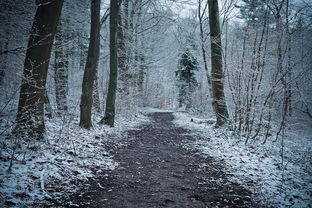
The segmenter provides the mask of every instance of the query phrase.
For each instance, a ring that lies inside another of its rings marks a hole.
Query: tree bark
[[[91,25],[90,38],[88,52],[87,60],[85,68],[82,86],[82,91],[80,109],[80,126],[89,130],[92,126],[91,115],[93,100],[93,88],[94,80],[97,68],[99,56],[100,30],[100,6],[101,0],[92,0],[91,5]]]
[[[16,126],[13,133],[25,133],[39,139],[42,138],[45,129],[44,116],[45,87],[52,46],[63,4],[63,0],[56,0],[52,1],[48,0],[37,1],[38,7],[35,16],[30,34],[24,65],[23,76],[20,93],[20,95],[16,120]]]
[[[127,57],[128,53],[127,46],[126,48],[127,29],[126,22],[128,21],[122,21],[127,19],[126,18],[125,16],[124,20],[120,14],[119,13],[118,24],[117,34],[118,38],[118,53],[117,51],[118,57],[118,67],[119,73],[118,71],[119,77],[120,82],[121,80],[121,92],[122,96],[128,96],[129,94],[129,74]]]
[[[7,65],[9,54],[8,56],[9,51],[10,51],[9,48],[10,35],[8,31],[5,31],[4,35],[5,39],[5,41],[0,41],[1,60],[0,65],[0,85],[1,87],[4,83],[5,74],[8,69],[6,68],[8,67]],[[4,4],[2,9],[5,10],[11,11],[6,15],[6,22],[2,23],[3,25],[7,23],[10,23],[11,19],[10,14],[11,16],[12,9],[12,5],[6,4]],[[8,52],[8,53],[2,53],[4,52]]]
[[[204,31],[203,27],[203,23],[204,13],[206,12],[208,5],[208,1],[205,5],[203,11],[201,11],[201,7],[202,1],[200,0],[198,2],[198,12],[199,26],[200,32],[201,46],[202,54],[204,65],[204,66],[206,73],[207,80],[209,92],[209,96],[211,96],[212,98],[213,92],[212,94],[211,80],[208,68],[208,63],[206,54],[205,43]]]
[[[7,54],[3,54],[3,55],[0,66],[0,86],[4,84],[5,71],[7,70],[7,62],[8,56]],[[8,49],[9,44],[9,40],[8,39],[5,41],[4,48],[1,41],[0,43],[1,47],[0,50],[3,51],[7,51]]]
[[[93,85],[93,107],[95,111],[99,114],[100,114],[102,110],[101,109],[99,92],[98,75],[97,70],[96,72]]]
[[[51,119],[52,118],[53,118],[52,110],[52,106],[51,106],[49,97],[47,91],[45,94],[45,108],[46,116]]]
[[[109,84],[106,102],[105,117],[99,122],[105,124],[112,127],[114,126],[115,114],[115,106],[116,94],[118,70],[118,59],[117,52],[118,48],[117,37],[119,9],[118,6],[118,1],[114,0],[110,0],[110,69]]]
[[[68,107],[67,105],[68,83],[68,51],[65,49],[64,44],[67,37],[64,32],[61,24],[59,24],[58,31],[58,32],[55,37],[55,55],[54,74],[55,86],[56,100],[57,108],[59,113],[63,113],[67,111]]]
[[[224,76],[222,66],[222,56],[221,35],[220,28],[219,15],[218,0],[208,0],[209,14],[210,35],[211,47],[211,62],[212,66],[211,77],[213,100],[212,104],[215,112],[217,121],[216,124],[217,127],[221,126],[227,121],[229,116],[225,99],[224,92]]]

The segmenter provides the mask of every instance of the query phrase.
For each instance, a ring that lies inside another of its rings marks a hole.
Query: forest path
[[[228,180],[226,175],[223,171],[223,165],[211,158],[205,158],[196,153],[182,147],[182,145],[195,139],[186,129],[175,127],[172,122],[174,118],[171,112],[158,112],[150,114],[153,120],[153,122],[140,128],[141,129],[128,131],[128,137],[129,141],[128,145],[112,148],[114,159],[121,164],[117,169],[105,173],[100,177],[89,182],[89,186],[85,186],[77,195],[71,197],[72,204],[76,204],[75,207],[118,208],[147,208],[166,207],[187,208],[192,207],[196,208],[207,207],[253,207],[250,196],[251,193],[240,186]]]

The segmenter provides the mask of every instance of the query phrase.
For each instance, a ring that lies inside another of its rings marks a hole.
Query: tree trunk
[[[0,67],[0,85],[1,87],[4,83],[5,74],[8,69],[7,63],[8,61],[8,53],[3,53],[1,54]],[[10,35],[8,31],[5,31],[4,35],[5,41],[0,41],[0,50],[1,52],[6,51],[8,52],[9,51],[9,47]],[[5,3],[3,10],[3,11],[8,10],[9,12],[6,16],[6,22],[9,23],[10,23],[11,19],[12,5],[6,4]],[[6,23],[4,22],[1,24],[5,25]]]
[[[85,58],[84,42],[84,40],[83,42],[84,38],[83,34],[78,33],[80,34],[78,34],[79,44],[79,48],[80,46],[79,51],[80,52],[79,59],[79,70],[83,70]]]
[[[127,50],[128,52],[126,45],[126,34],[127,30],[126,21],[122,22],[124,21],[119,13],[118,24],[118,28],[117,32],[118,40],[118,67],[119,73],[118,71],[119,77],[120,82],[121,80],[121,88],[120,86],[122,96],[128,96],[129,94],[129,75],[127,57]]]
[[[67,51],[64,46],[64,45],[66,38],[65,33],[61,30],[63,30],[63,28],[60,23],[58,28],[58,32],[55,37],[55,57],[54,72],[55,88],[56,100],[57,108],[59,113],[63,113],[67,111],[68,107],[67,106],[68,82],[68,56]]]
[[[85,68],[82,86],[82,91],[80,109],[80,126],[84,128],[88,129],[92,127],[91,115],[93,100],[93,85],[96,72],[98,63],[99,56],[100,34],[100,6],[101,0],[92,0],[91,7],[91,25],[90,38],[88,52],[87,60]]]
[[[108,125],[112,127],[114,126],[115,114],[115,102],[116,96],[117,80],[118,72],[117,74],[118,66],[118,60],[117,53],[118,47],[117,40],[118,18],[119,9],[118,6],[118,1],[114,0],[110,0],[110,69],[109,84],[106,102],[105,117],[99,122]]]
[[[292,61],[291,53],[292,51],[291,47],[292,43],[289,21],[289,0],[286,0],[286,32],[288,44],[287,51],[288,55],[287,66],[287,79],[288,77],[287,86],[287,96],[288,107],[287,111],[289,116],[292,116],[293,109],[292,100],[292,81],[293,83],[292,76],[293,70],[291,65]]]
[[[212,104],[215,112],[217,121],[215,126],[221,126],[227,121],[229,116],[225,100],[224,91],[224,78],[222,66],[222,52],[221,39],[220,26],[219,17],[218,0],[208,0],[209,14],[210,35],[211,45],[211,62],[212,66],[211,77],[213,100]]]
[[[200,0],[198,2],[198,11],[199,27],[200,31],[201,47],[203,60],[204,64],[204,68],[205,68],[208,85],[209,92],[209,96],[213,97],[212,96],[211,81],[211,80],[208,68],[208,63],[206,54],[205,43],[204,31],[203,26],[203,22],[204,14],[208,6],[208,1],[205,5],[203,11],[201,11],[201,7],[202,1]]]
[[[5,71],[7,70],[7,62],[8,56],[7,54],[3,54],[3,57],[1,57],[2,59],[0,65],[0,86],[4,84]],[[1,41],[0,43],[1,47],[0,50],[3,51],[8,51],[9,40],[7,38],[4,45],[4,48]]]
[[[101,109],[99,93],[98,75],[97,70],[96,72],[93,85],[93,107],[98,114],[101,114]]]
[[[45,129],[44,116],[45,88],[51,50],[59,19],[63,3],[63,0],[56,0],[52,1],[48,0],[41,0],[36,12],[29,39],[24,66],[23,77],[21,86],[20,95],[16,120],[16,126],[14,130],[15,133],[23,133],[31,135],[39,139],[42,138]]]
[[[139,62],[140,60],[138,71],[138,78],[137,76],[138,82],[138,93],[139,101],[138,105],[139,107],[143,107],[144,93],[144,81],[146,76],[147,66],[146,68],[145,57],[141,50],[140,52],[139,58]],[[142,51],[144,47],[142,41],[141,42],[141,49]]]
[[[135,54],[138,54],[138,58],[137,65],[138,70],[136,80],[137,92],[138,96],[138,100],[137,104],[139,107],[143,107],[144,93],[144,80],[145,82],[147,68],[146,63],[146,56],[144,52],[145,48],[145,44],[144,39],[145,41],[144,33],[140,34],[139,33],[139,25],[142,20],[142,8],[143,8],[142,4],[142,0],[138,0],[138,6],[139,4],[135,26],[133,30],[134,35],[134,43],[133,45],[135,46],[134,51]],[[134,21],[133,19],[132,22]]]
[[[49,97],[47,91],[45,94],[45,106],[46,116],[49,118],[53,118],[52,110],[52,106],[51,106]]]

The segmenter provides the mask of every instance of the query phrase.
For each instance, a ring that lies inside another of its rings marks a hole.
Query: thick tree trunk
[[[221,37],[220,28],[219,15],[218,0],[208,0],[209,14],[210,33],[211,47],[211,65],[212,63],[211,80],[212,86],[213,102],[212,104],[215,112],[217,121],[215,126],[221,126],[227,121],[229,116],[225,100],[224,91],[224,76],[222,66],[222,54]]]
[[[80,109],[80,126],[84,128],[88,129],[92,127],[91,115],[93,100],[93,88],[94,80],[97,68],[99,56],[100,30],[100,6],[101,0],[92,0],[91,7],[91,23],[90,40],[89,44],[87,60],[85,69],[84,74],[82,86],[82,91]]]
[[[112,127],[114,126],[115,114],[115,104],[116,96],[117,80],[118,72],[117,74],[118,66],[118,58],[117,53],[118,47],[117,40],[118,18],[119,9],[118,6],[118,1],[114,0],[110,0],[110,71],[109,84],[106,102],[105,117],[99,122],[108,125]]]
[[[63,0],[56,0],[52,1],[48,0],[41,0],[36,12],[29,39],[24,66],[23,76],[16,120],[16,126],[14,130],[15,133],[23,133],[31,135],[41,139],[45,129],[44,116],[45,88],[51,50],[59,19],[63,3]]]
[[[58,28],[58,33],[56,34],[55,41],[55,56],[54,73],[56,100],[57,108],[59,113],[63,113],[67,111],[68,107],[67,106],[68,82],[68,52],[65,48],[64,45],[66,38],[65,33],[61,30],[63,30],[61,23]]]

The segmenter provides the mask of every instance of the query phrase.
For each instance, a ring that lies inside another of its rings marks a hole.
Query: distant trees
[[[192,105],[191,100],[191,96],[194,91],[196,86],[197,86],[197,83],[195,75],[195,71],[199,70],[198,62],[197,60],[191,52],[189,48],[187,47],[184,53],[182,54],[178,65],[178,70],[174,73],[176,73],[177,82],[177,86],[179,90],[178,97],[179,106],[180,108],[184,106],[186,110],[190,109]]]
[[[58,0],[52,1],[46,0],[37,1],[38,5],[30,34],[24,65],[23,76],[16,120],[15,133],[21,133],[31,135],[36,138],[41,138],[45,130],[44,115],[45,87],[52,46],[63,4],[63,0]]]
[[[145,32],[147,32],[142,29],[146,26],[146,22],[141,18],[146,14],[146,18],[150,20],[148,11],[153,3],[151,1],[137,0],[130,1],[126,0],[121,3],[119,10],[118,29],[118,78],[116,102],[116,111],[121,115],[128,118],[135,114],[137,106],[142,105],[143,95],[143,87],[146,71],[144,56],[143,52],[146,41],[143,37]]]
[[[242,5],[238,5],[236,4],[235,6],[240,9],[240,14],[239,18],[240,18],[246,21],[247,25],[252,26],[254,26],[258,24],[266,18],[265,15],[265,1],[257,0],[242,0]]]
[[[93,91],[94,81],[96,73],[98,62],[99,57],[100,37],[100,6],[101,0],[91,0],[91,24],[90,37],[87,61],[85,68],[83,79],[82,88],[81,100],[80,107],[80,126],[87,129],[92,128],[91,113],[93,101]]]
[[[185,106],[208,114],[212,105],[217,120],[216,126],[221,126],[230,119],[234,130],[247,138],[253,138],[264,134],[265,139],[271,135],[273,122],[279,122],[280,126],[285,126],[287,118],[297,112],[305,113],[308,117],[312,114],[310,90],[299,78],[310,84],[309,72],[310,32],[309,15],[304,15],[307,4],[296,7],[294,3],[287,0],[265,1],[251,0],[227,1],[219,7],[217,0],[198,0],[198,22],[194,17],[194,13],[182,18],[174,12],[174,7],[164,6],[161,1],[137,0],[112,1],[101,20],[99,15],[100,7],[100,0],[92,0],[91,16],[86,1],[80,0],[78,5],[69,1],[64,4],[65,14],[61,19],[51,54],[51,44],[56,30],[49,28],[57,22],[55,13],[50,17],[43,17],[43,12],[49,11],[48,6],[56,9],[56,1],[50,2],[43,0],[38,2],[38,9],[28,45],[16,122],[16,130],[28,126],[36,132],[44,132],[43,108],[47,111],[46,115],[51,116],[55,108],[60,113],[66,112],[75,113],[80,106],[80,127],[91,129],[92,106],[98,115],[102,114],[101,108],[105,110],[105,114],[100,122],[113,127],[116,115],[127,119],[136,114],[138,107],[145,106],[173,108]],[[6,78],[14,79],[21,72],[12,70],[17,64],[11,60],[13,54],[16,61],[24,54],[23,47],[18,47],[22,41],[16,43],[8,38],[16,32],[13,24],[7,32],[1,28],[1,33],[8,37],[0,37],[0,58],[1,62],[0,77],[0,88],[15,85]],[[0,20],[10,23],[10,18],[17,19],[14,14],[19,9],[8,0],[5,0],[4,6],[11,12],[9,16],[1,13]],[[229,13],[234,9],[234,5],[240,10],[238,23],[231,19]],[[50,58],[54,60],[52,73],[47,74],[47,69]],[[30,21],[26,19],[21,28],[26,32]],[[186,34],[192,34],[194,43],[190,44]],[[74,16],[78,7],[84,15]],[[5,98],[14,100],[13,89],[11,95]],[[200,50],[192,49],[192,44],[196,45]],[[103,67],[97,71],[98,62]],[[109,25],[104,22],[110,16]],[[91,37],[88,39],[89,25]],[[82,94],[76,92],[81,87]],[[49,27],[43,28],[47,21]],[[27,5],[27,0],[23,0],[23,4]],[[109,58],[109,67],[105,67]],[[209,104],[211,97],[213,105]],[[91,25],[87,24],[91,18]]]
[[[121,11],[118,12],[118,28],[117,32],[118,40],[117,39],[118,45],[118,49],[117,53],[118,57],[118,81],[121,82],[120,92],[122,96],[122,97],[126,98],[129,94],[130,83],[129,82],[129,50],[129,18],[129,0],[124,0],[122,4],[120,6],[120,10],[123,9],[123,12]]]
[[[237,24],[233,23],[229,27],[229,33],[225,30],[224,38],[229,42],[223,47],[227,48],[230,55],[226,56],[226,62],[228,67],[226,73],[229,94],[232,95],[232,99],[229,103],[232,107],[230,113],[233,113],[233,126],[235,131],[244,136],[246,142],[258,138],[263,138],[263,142],[275,134],[276,138],[285,133],[286,125],[290,125],[289,120],[295,118],[294,115],[299,114],[301,110],[307,109],[306,104],[298,106],[297,104],[301,103],[301,98],[305,97],[309,100],[309,92],[305,91],[305,86],[312,81],[308,77],[309,73],[307,69],[309,61],[302,57],[307,57],[308,52],[311,45],[306,36],[305,41],[296,35],[300,34],[304,34],[312,29],[307,24],[305,28],[296,29],[296,25],[300,22],[301,17],[300,13],[306,13],[304,6],[288,0],[274,1],[267,1],[245,0],[236,5],[240,10],[238,17],[244,21],[244,24]],[[299,38],[305,46],[299,44]],[[296,89],[296,85],[300,82],[300,87]],[[298,52],[298,47],[303,49],[299,49],[302,53]]]

